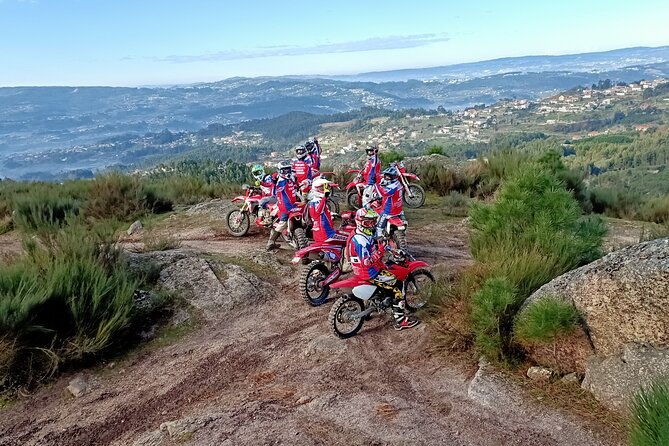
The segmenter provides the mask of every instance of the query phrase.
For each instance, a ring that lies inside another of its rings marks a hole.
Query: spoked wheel
[[[419,269],[414,271],[407,277],[405,290],[406,296],[406,306],[408,310],[415,311],[423,307],[428,301],[435,280],[431,272],[423,269]]]
[[[329,295],[329,286],[319,286],[318,283],[326,278],[331,273],[323,262],[313,262],[307,265],[303,265],[299,281],[300,291],[301,295],[306,302],[313,306],[318,306],[324,303],[327,299]]]
[[[353,189],[347,193],[346,199],[347,203],[347,204],[350,210],[356,210],[361,207],[360,206],[360,199],[357,190]]]
[[[337,300],[330,311],[328,320],[335,335],[343,339],[349,338],[355,335],[361,328],[363,324],[363,318],[352,318],[351,316],[364,311],[364,304],[362,300],[352,295],[344,295]]]
[[[330,197],[329,196],[326,203],[331,213],[339,215],[339,204],[334,200]]]
[[[404,197],[404,201],[408,208],[419,208],[424,205],[425,201],[425,192],[423,188],[419,185],[415,184],[408,184],[409,191],[405,192]]]
[[[243,212],[238,209],[233,209],[227,213],[225,219],[229,233],[234,236],[239,237],[246,235],[248,233],[250,226],[250,220],[248,212]]]

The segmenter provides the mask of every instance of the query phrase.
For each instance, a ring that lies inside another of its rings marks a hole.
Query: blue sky
[[[390,69],[434,66],[511,56],[588,52],[635,46],[669,45],[669,2],[652,0],[642,2],[604,1],[468,1],[384,0],[293,1],[133,0],[0,0],[0,86],[31,85],[155,85],[219,80],[227,77],[296,74],[346,74]]]

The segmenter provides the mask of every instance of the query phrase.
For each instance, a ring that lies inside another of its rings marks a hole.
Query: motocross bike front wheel
[[[419,208],[423,206],[425,202],[425,192],[423,188],[419,185],[415,184],[409,184],[409,190],[404,195],[404,201],[407,207],[412,208]]]
[[[236,237],[240,237],[245,235],[248,233],[250,226],[250,218],[248,212],[243,212],[238,209],[233,209],[227,213],[225,219],[228,230],[230,234]]]
[[[427,302],[430,296],[435,280],[431,272],[424,269],[417,269],[408,275],[405,284],[406,308],[411,311],[416,311],[424,306]]]
[[[360,198],[357,190],[356,189],[352,189],[347,193],[346,197],[346,201],[348,206],[350,210],[356,210],[361,207],[360,206]]]
[[[335,335],[342,339],[350,338],[356,334],[361,328],[364,322],[363,318],[352,318],[351,316],[364,311],[364,302],[360,299],[352,295],[348,294],[339,298],[334,304],[330,311],[328,319],[330,325]]]
[[[300,293],[303,299],[312,306],[318,306],[324,303],[327,299],[330,291],[329,286],[319,286],[318,283],[326,278],[331,272],[323,262],[317,261],[302,266],[302,268],[299,281]]]

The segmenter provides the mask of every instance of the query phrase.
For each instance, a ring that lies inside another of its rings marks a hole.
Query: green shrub
[[[524,311],[520,315],[516,320],[514,324],[514,336],[519,340],[529,342],[548,342],[556,338],[570,333],[576,328],[579,320],[579,313],[573,305],[553,297],[547,297],[532,304]]]
[[[631,410],[630,444],[634,446],[656,446],[669,444],[669,385],[666,380],[656,382],[645,388],[641,389],[632,401]]]
[[[14,203],[15,216],[14,219],[18,227],[27,232],[38,232],[47,231],[59,228],[66,224],[67,220],[76,216],[79,214],[79,203],[71,197],[59,195],[54,191],[49,191],[37,190],[33,193],[25,194],[16,199]]]
[[[102,219],[108,219],[113,218],[124,221],[129,221],[147,213],[158,213],[168,211],[172,209],[171,201],[158,195],[153,188],[147,186],[140,178],[118,173],[111,173],[97,177],[92,181],[90,189],[90,198],[86,206],[85,212],[87,216]]]
[[[379,157],[382,163],[387,165],[392,162],[399,161],[403,160],[406,157],[405,153],[395,150],[389,151],[379,151]]]
[[[438,154],[439,155],[445,155],[443,147],[434,145],[429,147],[425,150],[425,154],[428,155]]]
[[[475,259],[484,262],[496,259],[501,248],[513,250],[509,254],[522,255],[523,252],[535,252],[554,262],[556,275],[589,262],[601,256],[601,241],[607,229],[599,218],[581,218],[581,210],[577,202],[554,175],[535,166],[521,171],[504,184],[499,193],[498,200],[490,204],[474,204],[470,213],[471,221],[471,250]]]
[[[118,340],[130,323],[134,304],[133,295],[139,281],[129,272],[125,259],[109,240],[109,235],[103,230],[88,230],[79,226],[66,226],[51,235],[45,243],[38,244],[33,240],[26,244],[28,255],[10,265],[0,268],[0,336],[5,351],[8,344],[12,346],[11,363],[5,365],[5,385],[30,384],[50,375],[61,364],[95,355],[111,346],[114,341]]]
[[[508,343],[507,335],[509,330],[503,328],[509,324],[518,298],[516,289],[507,279],[497,277],[486,280],[481,289],[472,295],[472,319],[476,346],[479,352],[494,360],[502,359]]]
[[[180,239],[172,235],[168,234],[150,234],[143,239],[144,246],[144,252],[157,251],[163,251],[180,248],[181,244]]]

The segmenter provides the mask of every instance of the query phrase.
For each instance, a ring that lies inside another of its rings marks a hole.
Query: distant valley
[[[153,159],[184,153],[201,145],[208,128],[218,128],[217,136],[233,135],[233,125],[253,120],[271,118],[298,111],[318,116],[344,113],[363,108],[393,110],[424,108],[449,110],[462,109],[477,104],[492,104],[502,99],[535,100],[578,86],[587,86],[604,79],[621,82],[669,77],[669,47],[639,48],[565,56],[538,56],[504,59],[443,67],[375,73],[333,78],[319,77],[234,78],[212,83],[156,88],[68,87],[30,87],[0,88],[0,177],[49,179],[66,176],[68,171],[92,171],[113,165],[135,165],[149,162]],[[251,137],[246,147],[273,150],[289,138],[269,141],[266,137]],[[129,143],[146,137],[150,140],[159,134],[172,149],[164,152],[153,150],[154,145]],[[200,132],[202,138],[187,136]]]

